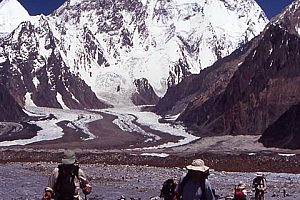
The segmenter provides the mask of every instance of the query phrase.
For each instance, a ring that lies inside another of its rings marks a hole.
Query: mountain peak
[[[3,35],[9,34],[11,32],[22,22],[28,20],[30,16],[25,8],[16,0],[2,0],[0,4],[0,36]]]
[[[299,22],[300,14],[300,0],[295,0],[293,3],[285,7],[285,9],[283,9],[281,13],[276,16],[271,20],[271,24],[277,24],[282,28],[290,32],[299,36],[300,36],[300,20]]]
[[[146,80],[160,98],[164,95],[168,87],[179,83],[184,77],[194,74],[211,65],[218,59],[228,55],[237,48],[260,33],[268,22],[262,10],[254,0],[208,0],[204,1],[190,0],[162,0],[144,1],[136,0],[132,1],[122,0],[117,1],[75,0],[69,0],[49,18],[51,28],[57,33],[56,38],[62,38],[58,42],[62,52],[66,52],[63,57],[71,71],[80,75],[95,92],[99,98],[104,99],[115,105],[123,104],[123,100],[130,103],[132,95],[136,90],[135,80]]]
[[[69,3],[71,6],[77,4],[78,2],[79,4],[81,0],[69,0]]]

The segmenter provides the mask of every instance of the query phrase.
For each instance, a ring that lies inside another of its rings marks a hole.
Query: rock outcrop
[[[9,92],[4,85],[0,84],[0,121],[11,121],[15,122],[16,121],[20,121],[24,120],[27,116],[24,112],[21,106],[20,107],[16,101],[15,101],[13,97]]]
[[[292,106],[291,105],[290,109],[285,112],[282,116],[266,129],[259,140],[259,142],[262,142],[265,146],[270,147],[288,148],[291,149],[300,149],[300,103],[297,104]]]

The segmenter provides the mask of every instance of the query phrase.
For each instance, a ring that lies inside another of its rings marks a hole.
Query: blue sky
[[[277,14],[286,6],[292,3],[294,1],[292,0],[256,0],[257,2],[264,11],[269,19]]]
[[[18,0],[27,10],[31,15],[41,14],[42,13],[46,15],[50,14],[53,10],[59,7],[66,0]],[[290,4],[293,0],[256,0],[257,2],[263,9],[267,15],[269,19],[280,12],[286,5]]]

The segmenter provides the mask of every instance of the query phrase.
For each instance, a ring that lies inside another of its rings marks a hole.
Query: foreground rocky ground
[[[64,136],[58,139],[41,141],[21,146],[0,147],[0,154],[0,199],[32,200],[41,199],[48,177],[54,167],[60,162],[63,150],[69,148],[74,150],[82,167],[86,172],[94,187],[93,192],[89,197],[90,200],[117,200],[122,195],[129,198],[146,200],[159,195],[162,184],[165,180],[171,177],[178,178],[184,172],[183,168],[196,158],[201,158],[212,170],[209,178],[218,194],[222,197],[232,194],[234,186],[240,181],[246,182],[249,190],[252,180],[255,176],[255,172],[260,171],[264,172],[268,181],[268,190],[265,199],[283,199],[283,189],[286,188],[288,196],[284,198],[288,200],[295,199],[300,199],[300,150],[294,150],[270,148],[266,148],[257,142],[259,136],[226,136],[204,137],[187,144],[174,146],[166,148],[154,148],[167,143],[178,141],[182,138],[134,122],[142,129],[162,138],[159,141],[145,142],[150,138],[137,132],[125,132],[112,122],[116,117],[102,113],[104,118],[88,124],[88,130],[97,137],[91,140],[81,140],[87,136],[80,128],[76,129],[66,126],[67,122],[62,121],[57,124],[64,132]],[[4,132],[0,134],[0,141],[16,141],[26,138],[30,138],[36,135],[36,129],[27,129],[22,132],[12,133]],[[46,134],[52,134],[52,129]]]
[[[93,184],[93,191],[87,198],[91,200],[118,200],[123,194],[128,200],[129,198],[146,200],[159,195],[163,181],[171,177],[177,178],[185,171],[180,168],[154,167],[146,166],[93,164],[80,164]],[[44,187],[47,183],[48,176],[57,163],[7,163],[5,164],[0,164],[0,176],[1,180],[0,185],[1,188],[0,193],[1,199],[27,200],[34,200],[41,199]],[[267,179],[268,189],[266,195],[266,199],[278,199],[295,200],[300,198],[300,177],[298,174],[282,173],[274,173],[266,172],[265,175]],[[247,188],[250,192],[252,179],[255,177],[255,173],[231,172],[222,172],[212,171],[209,179],[216,190],[216,192],[223,200],[226,195],[231,195],[235,184],[243,180],[247,184]],[[287,191],[287,196],[283,198],[283,190],[285,187]],[[252,193],[249,193],[249,200],[252,195]]]

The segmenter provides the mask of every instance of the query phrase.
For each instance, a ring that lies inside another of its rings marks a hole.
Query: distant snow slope
[[[25,8],[16,0],[2,0],[0,4],[0,36],[3,36],[8,34],[12,32],[20,23],[24,21],[29,20],[29,15]]]
[[[73,72],[78,72],[81,76],[96,93],[98,97],[104,99],[113,104],[125,105],[131,102],[131,96],[136,90],[134,80],[143,78],[147,79],[158,95],[163,96],[170,85],[176,84],[186,76],[192,73],[199,73],[201,69],[209,66],[218,59],[229,54],[238,47],[260,33],[268,21],[264,13],[254,0],[176,0],[166,1],[162,0],[142,1],[134,0],[129,2],[124,0],[114,1],[78,0],[74,1],[68,1],[49,17],[51,27],[59,45],[65,61]]]

